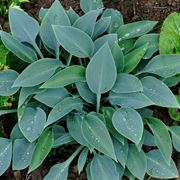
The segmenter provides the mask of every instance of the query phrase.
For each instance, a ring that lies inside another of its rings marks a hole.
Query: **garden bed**
[[[132,22],[146,19],[160,21],[156,27],[156,31],[159,32],[161,27],[162,23],[169,13],[176,11],[176,12],[180,12],[180,4],[179,0],[139,0],[137,1],[127,0],[122,1],[118,0],[105,0],[104,2],[106,7],[111,7],[120,11],[123,15],[126,23],[128,22]],[[33,172],[30,178],[27,177],[27,179],[37,180],[41,180],[47,173],[50,167],[57,162],[64,161],[73,152],[72,146],[68,146],[64,149],[61,149],[61,152],[56,152],[58,151],[52,152],[56,155],[52,156],[51,160],[47,159],[39,169]],[[52,0],[33,0],[29,3],[21,5],[23,9],[31,15],[38,19],[38,14],[41,7],[48,7],[52,4]],[[172,125],[173,121],[170,118],[168,114],[166,109],[160,108],[154,108],[154,112],[155,116],[161,119],[168,125]],[[74,10],[80,14],[82,14],[79,5],[79,0],[62,0],[61,2],[63,6],[67,9],[72,6]],[[86,176],[84,172],[80,177],[77,173],[77,167],[75,162],[73,167],[73,163],[70,169],[69,180],[85,180]],[[25,173],[21,175],[17,172],[13,174],[10,170],[4,174],[0,179],[4,180],[8,180],[17,179],[15,180],[25,179]],[[3,29],[4,30],[9,31],[9,27],[8,23],[7,18],[0,15],[0,23]],[[174,152],[173,157],[177,165],[180,169],[180,155],[176,152]],[[180,94],[180,87],[179,85],[172,89],[175,94]],[[6,123],[8,124],[12,122],[9,119]],[[11,118],[11,116],[8,117]]]

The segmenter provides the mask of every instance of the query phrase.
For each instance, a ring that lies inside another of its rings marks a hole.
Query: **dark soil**
[[[142,20],[155,20],[159,22],[156,28],[156,31],[159,32],[163,21],[171,12],[180,12],[180,0],[104,0],[105,7],[112,8],[119,10],[123,14],[125,22],[132,22]],[[47,173],[51,165],[55,164],[57,162],[62,162],[67,159],[69,155],[73,152],[74,148],[70,147],[67,147],[59,153],[57,153],[55,157],[51,157],[51,161],[47,160],[39,169],[32,173],[31,177],[26,179],[38,180],[42,180]],[[41,7],[48,7],[52,4],[53,0],[30,0],[31,2],[22,5],[22,8],[31,15],[37,19],[38,19],[38,12]],[[173,121],[170,119],[166,109],[160,108],[155,108],[154,110],[155,116],[161,119],[168,125],[172,125]],[[24,180],[26,172],[21,172],[23,173],[17,172],[13,173],[10,169],[4,176],[0,177],[0,180]],[[62,5],[67,9],[71,6],[74,10],[80,14],[82,14],[79,4],[79,0],[61,0]],[[84,172],[78,177],[76,163],[74,163],[70,168],[69,180],[87,180]],[[9,31],[9,27],[7,17],[0,15],[0,24],[4,30]],[[180,170],[180,154],[174,151],[173,157]],[[175,94],[180,94],[179,85],[178,87],[174,90]]]

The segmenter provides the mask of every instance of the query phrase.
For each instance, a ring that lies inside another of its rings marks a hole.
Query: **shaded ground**
[[[159,23],[155,30],[159,31],[163,21],[170,13],[175,11],[180,13],[180,0],[104,0],[105,7],[113,8],[119,10],[123,15],[126,22],[131,22],[140,20],[144,20],[146,19],[159,21]],[[69,155],[73,152],[72,148],[67,148],[56,154],[56,156],[51,158],[51,161],[49,160],[41,167],[32,174],[32,177],[26,179],[41,180],[48,171],[51,165],[52,165],[56,162],[62,162],[63,159],[67,159]],[[53,0],[31,0],[31,3],[24,4],[23,7],[28,13],[38,19],[38,12],[41,7],[49,7]],[[79,0],[61,0],[62,5],[67,9],[71,6],[77,13],[82,13],[79,4]],[[168,125],[172,125],[172,122],[168,115],[167,110],[163,109],[159,109],[155,108],[155,115],[164,121]],[[14,179],[18,180],[25,179],[25,171],[22,175],[18,172],[12,175],[12,171],[8,171],[4,176],[0,177],[0,180],[14,180]],[[81,176],[77,177],[77,170],[76,163],[73,164],[70,169],[69,180],[86,180],[85,174],[84,172]],[[9,26],[7,21],[7,17],[0,16],[0,24],[4,30],[9,31]],[[175,152],[173,156],[176,161],[176,163],[180,165],[180,154]],[[179,86],[173,91],[177,94],[179,90]],[[68,152],[67,149],[71,149]]]

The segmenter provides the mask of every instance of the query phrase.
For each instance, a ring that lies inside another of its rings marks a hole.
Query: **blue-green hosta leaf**
[[[131,51],[134,47],[136,40],[134,39],[126,39],[128,40],[123,40],[118,42],[118,43],[121,48],[121,49],[125,55]]]
[[[110,90],[113,86],[115,82],[117,76],[115,63],[109,47],[107,43],[106,42],[93,57],[87,67],[86,72],[86,78],[88,85],[92,92],[96,93],[97,94],[105,93]]]
[[[118,141],[123,144],[124,144],[124,138],[114,127],[112,123],[112,117],[115,111],[116,110],[111,107],[105,107],[103,108],[102,109],[103,115],[105,119],[106,125],[108,129],[108,130],[113,137]]]
[[[92,10],[88,12],[84,15],[78,18],[73,25],[73,27],[75,27],[83,31],[89,35],[91,37],[92,37],[94,30],[97,18],[101,12],[101,10],[99,9],[97,10]]]
[[[154,104],[160,106],[165,107],[180,108],[180,106],[176,98],[168,87],[161,81],[155,78],[155,77],[148,76],[141,79],[141,80],[143,87],[144,91],[143,92],[150,100],[154,102]]]
[[[84,116],[77,115],[73,115],[75,116],[70,117],[67,122],[67,124],[68,130],[71,135],[79,144],[90,147],[90,146],[86,140],[83,135],[82,127],[82,123],[84,120]]]
[[[160,39],[159,46],[160,54],[180,54],[180,46],[179,42],[180,34],[180,13],[173,12],[166,18],[161,29],[160,35]]]
[[[80,58],[82,58],[91,57],[91,56],[94,51],[94,45],[92,40],[86,33],[79,29],[73,27],[67,26],[65,26],[53,25],[53,29],[55,33],[57,41],[58,41],[61,46],[71,54]]]
[[[120,27],[120,26],[124,24],[123,20],[123,16],[122,15],[119,11],[112,9],[106,9],[103,14],[102,17],[111,17],[111,20],[110,25],[108,29],[108,32],[111,33],[116,33]]]
[[[19,127],[21,130],[21,131],[26,138],[29,142],[33,142],[40,136],[44,129],[44,127],[46,120],[46,113],[40,108],[36,108],[27,107],[25,110],[21,119],[19,119]]]
[[[79,16],[72,8],[71,6],[69,9],[69,10],[66,11],[66,13],[68,16],[71,23],[71,25],[73,25],[75,21],[79,18]]]
[[[50,107],[54,107],[57,103],[61,101],[65,98],[69,96],[69,95],[68,91],[64,88],[57,88],[53,89],[48,89],[44,90],[41,92],[35,95],[34,98],[40,102]]]
[[[118,93],[126,93],[141,92],[143,91],[143,87],[141,82],[136,76],[128,74],[123,73],[119,73],[121,74],[118,74],[116,81],[112,89],[113,92]]]
[[[154,112],[152,112],[154,111],[147,108],[142,108],[138,110],[138,111],[142,118],[152,117]]]
[[[55,140],[66,133],[65,129],[63,129],[65,128],[59,125],[56,125],[56,123],[53,127],[54,140]]]
[[[13,128],[10,135],[10,138],[13,142],[17,139],[24,139],[24,136],[21,131],[19,127],[18,123],[16,123]]]
[[[159,55],[154,57],[145,67],[142,71],[142,72],[146,73],[152,73],[165,78],[171,77],[175,75],[180,73],[180,55],[177,55],[172,54],[168,55]]]
[[[90,167],[90,172],[92,180],[101,180],[99,179],[108,180],[112,179],[115,180],[119,180],[119,175],[118,170],[114,161],[108,157],[104,155],[100,155],[96,154],[91,162]]]
[[[120,47],[117,42],[115,42],[112,47],[111,50],[113,57],[114,58],[117,70],[118,73],[123,72],[124,66],[124,56],[122,51]]]
[[[146,44],[142,46],[129,53],[126,56],[125,54],[124,61],[124,71],[125,73],[129,73],[135,69],[140,62],[141,60],[144,56],[148,48],[148,44]]]
[[[53,76],[40,87],[43,88],[58,88],[62,87],[78,82],[84,82],[85,80],[85,68],[83,66],[77,65],[73,65],[61,70]]]
[[[69,113],[74,110],[78,110],[82,109],[83,105],[82,100],[78,98],[68,97],[64,99],[55,105],[54,107],[50,112],[47,120],[46,125],[47,126],[59,120],[63,117]]]
[[[168,131],[168,129],[166,125],[160,120],[156,118],[147,118],[147,123],[149,127],[153,133],[156,145],[157,145],[162,155],[167,163],[169,164],[171,160],[172,150],[172,143],[170,135]]]
[[[138,37],[143,35],[151,31],[157,23],[157,21],[150,21],[147,20],[143,21],[135,22],[123,25],[119,28],[118,33],[118,37],[121,39],[119,40],[125,39],[129,39]]]
[[[50,179],[54,180],[58,180],[62,179],[63,180],[67,180],[68,176],[68,172],[70,163],[65,161],[65,162],[58,164],[57,164],[53,166],[52,167],[49,172],[45,177],[44,180],[52,180]]]
[[[45,8],[41,7],[39,11],[39,19],[41,22],[47,13],[48,11],[48,8]]]
[[[70,157],[70,158],[65,161],[65,162],[58,164],[54,165],[50,170],[48,174],[44,179],[45,180],[52,180],[50,179],[57,180],[67,180],[68,176],[68,172],[69,166],[72,161],[79,153],[83,148],[81,145]]]
[[[12,166],[13,170],[20,170],[24,169],[29,165],[30,165],[32,157],[33,152],[35,148],[35,143],[30,143],[25,139],[17,139],[14,141],[13,150],[13,159]]]
[[[112,118],[112,122],[116,130],[121,134],[136,144],[138,144],[140,141],[142,137],[143,133],[143,121],[141,117],[138,112],[133,109],[129,108],[120,108],[114,113]]]
[[[119,179],[123,179],[122,178],[124,174],[125,169],[124,169],[122,165],[118,163],[116,163],[116,168],[118,172],[119,176]]]
[[[174,146],[176,150],[180,152],[180,126],[171,126],[173,127],[169,127],[169,131],[170,131],[172,136],[173,146]]]
[[[64,133],[62,136],[54,140],[54,143],[53,148],[59,148],[59,146],[65,145],[69,144],[76,143],[76,142],[69,133]]]
[[[83,12],[86,13],[92,10],[95,10],[100,9],[104,7],[103,4],[102,0],[80,0],[80,6]]]
[[[9,20],[11,32],[14,38],[15,38],[21,41],[22,42],[26,42],[32,44],[36,43],[35,42],[35,40],[39,32],[39,25],[37,21],[31,17],[26,13],[24,11],[17,8],[10,8],[9,11]]]
[[[141,108],[149,106],[154,104],[149,98],[142,93],[138,92],[139,93],[110,93],[109,99],[110,103],[114,105],[118,105],[124,107],[130,107],[136,109],[141,109]]]
[[[8,110],[0,110],[0,116],[13,113],[16,113],[18,111],[15,109],[10,109]]]
[[[31,64],[23,71],[22,72],[15,81],[13,85],[13,87],[32,87],[40,84],[44,82],[50,78],[55,72],[58,67],[60,67],[60,63],[58,60],[46,58],[44,59],[42,59]]]
[[[21,88],[20,95],[19,94],[18,108],[19,108],[26,102],[28,98],[32,96],[33,94],[37,94],[45,90],[39,89],[39,86],[35,86],[33,87],[25,87]]]
[[[95,40],[94,43],[95,48],[94,49],[94,55],[101,47],[102,49],[102,47],[105,43],[109,43],[108,44],[111,49],[115,41],[116,43],[117,40],[117,34],[107,34]]]
[[[143,144],[147,146],[157,146],[155,142],[155,138],[154,137],[149,131],[145,130],[144,131],[143,137],[144,135],[144,140]]]
[[[58,0],[55,0],[51,7],[48,10],[48,11],[43,19],[41,24],[40,35],[42,40],[45,44],[48,47],[52,49],[57,53],[59,51],[59,47],[60,45],[57,40],[55,36],[54,32],[52,28],[52,25],[59,25],[70,26],[70,24],[71,24],[67,15],[64,9]]]
[[[16,92],[20,89],[16,87],[12,87],[12,86],[14,82],[18,76],[19,75],[16,71],[12,70],[3,70],[5,71],[1,71],[0,74],[0,96],[10,96],[16,93]]]
[[[93,39],[96,39],[97,38],[105,32],[106,32],[109,26],[111,21],[111,17],[103,17],[96,22],[93,34],[92,38],[93,36]]]
[[[146,154],[147,158],[147,172],[149,176],[160,179],[171,179],[178,178],[178,176],[179,178],[178,171],[175,164],[171,158],[171,160],[169,166],[162,156],[162,154],[157,150],[152,150]]]
[[[0,176],[7,170],[10,165],[12,156],[12,142],[8,139],[4,138],[0,138]]]
[[[46,128],[39,138],[37,143],[33,154],[32,159],[28,172],[29,173],[36,169],[36,168],[40,166],[46,157],[50,152],[52,148],[54,143],[53,132],[51,128],[48,128],[47,130]]]
[[[86,168],[86,172],[87,178],[88,180],[92,180],[90,169],[90,167],[91,163],[87,164]]]
[[[80,96],[86,101],[91,104],[95,104],[96,102],[96,96],[89,88],[89,87],[86,82],[79,82],[75,84],[77,85],[76,86]]]
[[[147,160],[144,152],[142,151],[139,152],[136,146],[132,144],[129,147],[129,151],[127,160],[127,164],[126,164],[129,171],[136,177],[141,180],[143,180],[147,169]]]
[[[1,39],[6,48],[12,52],[19,58],[24,61],[28,63],[31,63],[37,60],[37,56],[35,52],[30,48],[29,47],[24,45],[14,38],[9,34],[5,32],[2,32],[1,30],[0,35]]]
[[[167,78],[161,80],[169,87],[173,87],[177,85],[180,81],[180,75],[175,76],[177,75]]]
[[[83,135],[86,141],[93,147],[104,154],[116,160],[116,158],[113,145],[112,140],[107,129],[105,125],[100,118],[96,116],[91,114],[88,114],[82,122],[82,129]]]
[[[86,148],[80,153],[80,155],[78,159],[78,171],[80,175],[81,172],[84,168],[85,164],[87,160],[88,152],[89,154],[89,150],[90,149]]]
[[[148,34],[144,35],[139,38],[138,39],[135,44],[135,47],[133,48],[138,48],[148,43],[148,48],[145,54],[144,55],[143,59],[150,59],[153,55],[153,54],[159,50],[159,34]]]
[[[115,152],[117,159],[124,168],[125,168],[125,167],[127,161],[128,153],[129,146],[128,148],[128,141],[126,140],[125,139],[124,144],[121,143],[115,139],[113,139],[113,141]]]

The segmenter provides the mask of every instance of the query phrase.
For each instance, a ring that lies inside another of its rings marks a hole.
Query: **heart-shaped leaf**
[[[141,82],[136,76],[128,74],[123,73],[119,73],[121,74],[118,74],[117,79],[112,89],[113,92],[118,93],[126,93],[141,92],[143,91],[143,87]]]
[[[176,150],[180,152],[180,127],[178,126],[171,126],[173,127],[169,127],[169,129],[172,135],[172,138],[173,144]]]
[[[46,113],[40,108],[35,109],[31,107],[27,107],[25,110],[21,119],[19,119],[19,127],[24,136],[26,137],[29,142],[33,142],[34,141],[40,136],[44,129],[44,127],[46,120]]]
[[[24,45],[14,38],[9,34],[5,32],[2,32],[1,30],[0,35],[1,39],[6,48],[10,50],[12,52],[19,58],[24,61],[28,63],[31,63],[37,60],[37,56],[35,52],[30,48],[29,47]]]
[[[141,180],[143,180],[147,169],[147,160],[144,152],[142,151],[139,152],[136,146],[132,144],[129,147],[129,151],[128,155],[127,164],[126,164],[129,171],[136,177]]]
[[[1,138],[0,139],[0,153],[1,151],[0,156],[0,176],[7,170],[10,165],[11,161],[12,153],[12,143],[9,139]]]
[[[12,70],[3,70],[5,71],[1,71],[0,74],[0,96],[10,96],[16,93],[19,89],[18,87],[12,87],[13,84],[17,78],[19,74],[16,71]]]
[[[99,50],[93,57],[87,67],[86,72],[86,78],[88,85],[92,92],[93,92],[96,94],[100,94],[105,93],[110,90],[113,86],[115,82],[117,76],[115,63],[109,47],[107,43],[106,44],[102,46]]]
[[[55,36],[54,32],[52,28],[52,24],[55,25],[59,25],[70,26],[70,22],[68,17],[64,9],[58,0],[55,0],[51,7],[48,10],[45,16],[42,21],[41,25],[40,34],[42,40],[45,44],[48,47],[54,50],[58,56],[59,58],[59,46],[60,46]]]
[[[177,55],[172,54],[168,55],[159,55],[154,57],[145,67],[142,71],[142,72],[146,73],[152,73],[165,78],[171,77],[175,75],[180,73],[180,55]]]
[[[97,116],[90,114],[88,114],[82,122],[82,129],[83,135],[85,139],[90,145],[98,150],[104,154],[116,160],[116,158],[113,145],[112,140],[106,127],[104,123]]]
[[[31,172],[41,165],[44,160],[51,150],[53,146],[54,142],[53,133],[51,128],[48,128],[47,130],[46,128],[38,140],[37,145],[36,143],[36,147],[34,151],[32,159],[28,172],[29,173]]]
[[[156,118],[147,118],[147,121],[148,125],[153,133],[154,134],[154,138],[155,142],[159,149],[162,154],[162,155],[167,163],[169,164],[171,160],[172,150],[172,143],[171,138],[169,134],[167,126],[160,120]]]
[[[46,121],[46,126],[47,126],[57,121],[58,120],[59,120],[63,117],[69,113],[74,110],[78,110],[82,109],[83,105],[82,100],[78,98],[68,97],[66,98],[55,105],[53,109],[50,111],[47,122]]]
[[[13,170],[20,170],[24,169],[28,166],[30,165],[32,157],[32,155],[34,151],[35,147],[35,143],[30,143],[25,139],[17,139],[14,141],[13,150],[13,162],[12,166]]]
[[[73,66],[68,67],[62,70],[61,70],[52,77],[41,86],[41,88],[58,88],[62,87],[78,82],[84,82],[85,80],[85,68],[82,66],[77,65],[73,65]]]
[[[161,81],[154,77],[148,76],[141,79],[141,80],[143,87],[143,93],[156,105],[164,107],[180,108],[180,106],[176,98],[168,87]]]
[[[162,156],[162,154],[157,150],[152,150],[146,154],[147,158],[147,172],[149,176],[160,179],[171,179],[178,178],[178,176],[179,178],[178,171],[175,164],[171,158],[171,160],[169,166]]]
[[[94,50],[94,46],[93,42],[89,36],[84,32],[81,30],[74,27],[66,26],[53,25],[53,29],[55,33],[56,37],[57,40],[62,47],[70,53],[75,56],[81,58],[91,57],[92,54]]]
[[[42,83],[51,77],[55,72],[58,67],[60,67],[60,63],[58,60],[52,59],[48,59],[48,58],[46,59],[42,59],[31,64],[25,69],[22,72],[15,81],[13,85],[13,87],[30,87],[38,85]]]
[[[117,170],[116,165],[113,160],[108,157],[104,155],[97,155],[99,154],[95,155],[92,161],[91,162],[90,168],[90,172],[92,180],[100,180],[98,179],[108,180],[112,179],[115,180],[119,180],[119,174]]]
[[[101,10],[99,9],[97,10],[92,10],[88,12],[84,15],[78,18],[73,25],[73,27],[75,27],[83,31],[89,35],[91,37],[92,37],[94,30],[97,18],[101,12]]]
[[[114,114],[112,118],[112,122],[116,130],[121,134],[127,138],[132,141],[136,144],[138,144],[140,141],[142,137],[143,133],[143,122],[141,117],[138,112],[133,109],[129,108],[119,108]]]

